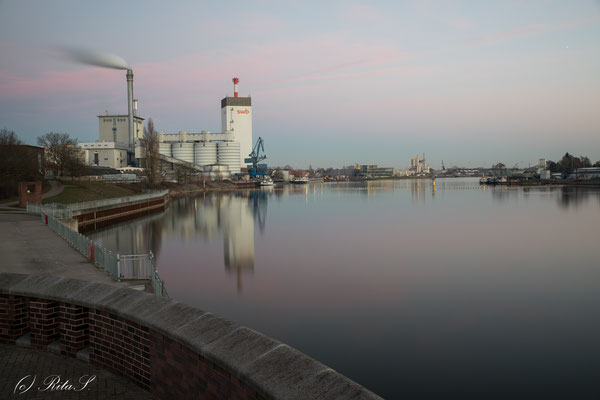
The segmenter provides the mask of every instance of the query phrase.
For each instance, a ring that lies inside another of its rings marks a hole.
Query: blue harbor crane
[[[251,178],[261,177],[263,178],[267,170],[267,164],[259,164],[259,162],[264,160],[269,157],[264,152],[264,143],[263,138],[259,137],[251,153],[249,154],[249,158],[244,159],[245,163],[252,163],[247,166]]]

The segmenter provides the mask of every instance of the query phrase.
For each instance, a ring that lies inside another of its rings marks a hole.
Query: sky
[[[367,163],[406,169],[412,156],[424,153],[433,168],[454,166],[489,166],[501,161],[509,166],[536,164],[539,158],[558,160],[566,152],[600,161],[600,0],[564,1],[537,0],[519,1],[274,1],[66,1],[0,0],[0,127],[15,131],[23,141],[34,145],[37,137],[48,132],[66,132],[82,141],[98,140],[98,114],[127,112],[125,71],[81,65],[56,55],[59,48],[72,47],[117,54],[134,68],[134,97],[139,99],[139,115],[152,118],[158,130],[168,132],[220,131],[220,99],[233,93],[232,77],[238,76],[240,96],[252,95],[254,142],[261,135],[272,166],[325,167]]]

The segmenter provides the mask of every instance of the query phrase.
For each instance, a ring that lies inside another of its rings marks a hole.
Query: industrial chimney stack
[[[236,77],[235,76],[232,80],[234,84],[234,97],[238,97],[238,87],[239,79]]]
[[[126,76],[127,80],[128,100],[128,123],[129,151],[133,151],[134,143],[133,135],[134,131],[134,107],[133,102],[134,104],[133,93],[133,73],[132,69],[127,69],[127,73]]]

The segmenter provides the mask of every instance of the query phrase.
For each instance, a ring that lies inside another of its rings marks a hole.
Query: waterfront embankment
[[[14,345],[21,342],[35,349],[45,350],[58,349],[63,355],[85,359],[92,365],[102,367],[124,377],[157,397],[165,399],[229,398],[252,399],[381,399],[377,395],[341,374],[295,349],[260,333],[186,304],[140,292],[85,281],[52,277],[0,273],[0,324],[3,328],[0,342]]]
[[[137,281],[131,281],[117,282],[104,272],[100,270],[41,221],[39,216],[20,214],[0,214],[0,252],[2,256],[0,260],[0,272],[21,273],[27,274],[46,275],[84,280],[118,286],[129,286],[141,284]]]

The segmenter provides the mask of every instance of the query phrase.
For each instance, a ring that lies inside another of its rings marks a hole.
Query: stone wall
[[[32,347],[43,349],[53,343],[65,355],[74,356],[79,352],[89,350],[89,360],[129,379],[161,398],[184,399],[208,398],[289,399],[375,399],[379,397],[330,368],[286,345],[254,331],[185,304],[129,289],[102,284],[49,276],[35,276],[1,273],[0,278],[0,342],[15,344],[18,338],[30,334]]]

